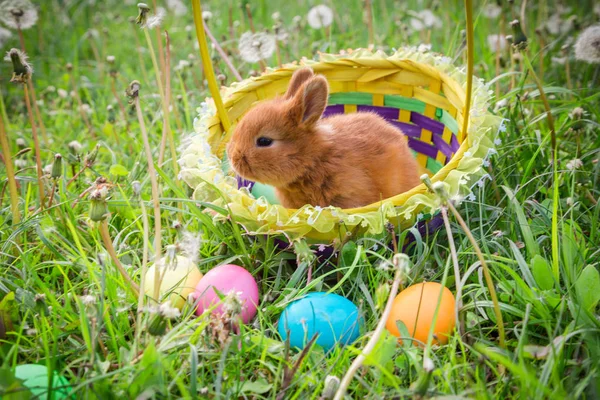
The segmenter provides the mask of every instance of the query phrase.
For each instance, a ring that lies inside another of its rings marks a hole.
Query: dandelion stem
[[[165,96],[166,106],[165,108],[167,113],[165,119],[167,125],[168,125],[170,118],[171,85],[171,75],[170,65],[171,61],[170,44],[170,39],[167,31],[165,31],[166,48],[165,55]],[[169,125],[167,135],[169,140],[169,144],[171,153],[171,157],[174,175],[178,174],[177,160],[177,156],[173,134],[172,130]],[[164,149],[164,145],[162,148]]]
[[[357,371],[363,363],[367,356],[371,353],[382,334],[392,309],[393,303],[399,288],[403,275],[403,274],[409,261],[407,256],[403,254],[398,254],[394,257],[397,258],[396,272],[386,305],[380,318],[375,330],[372,335],[367,344],[361,353],[353,362],[341,381],[338,389],[334,397],[334,400],[339,400],[343,399],[349,385]]]
[[[215,47],[222,59],[238,81],[242,81],[243,79],[225,52],[211,32],[206,24],[203,24],[205,32]]]
[[[447,211],[447,207],[443,206],[441,208],[441,213],[444,221],[444,225],[446,230],[450,249],[451,257],[453,264],[455,276],[456,290],[456,295],[455,320],[460,322],[458,330],[459,335],[464,332],[464,328],[461,319],[459,319],[459,311],[462,307],[462,287],[461,283],[460,270],[455,244],[449,220]]]
[[[548,126],[550,130],[552,150],[552,155],[556,150],[556,145],[557,145],[554,121],[550,106],[544,90],[543,85],[541,81],[535,72],[533,67],[526,52],[522,50],[523,59],[532,76],[539,91],[541,99],[545,109]]]
[[[6,133],[4,122],[3,118],[0,118],[0,144],[4,161],[8,183],[10,199],[12,218],[13,225],[17,225],[20,221],[19,198],[18,188],[15,176],[10,147]]]
[[[499,344],[501,348],[505,349],[505,336],[503,319],[493,281],[486,262],[480,248],[468,227],[458,211],[456,209],[449,201],[445,201],[446,205],[451,211],[459,223],[472,245],[480,262],[493,305],[494,312],[496,316],[499,335]]]
[[[38,136],[31,105],[31,101],[28,89],[27,82],[23,86],[26,105],[31,126],[34,143],[37,176],[40,207],[43,211],[44,207],[44,198],[45,198],[42,174],[41,154],[40,149]]]
[[[139,293],[140,289],[138,285],[134,282],[118,259],[116,252],[112,243],[108,229],[108,222],[105,218],[99,225],[99,229],[101,236],[103,242],[106,249],[114,263],[119,272],[129,285],[129,287],[134,295],[137,297]]]
[[[152,154],[140,104],[139,96],[134,96],[134,102],[142,136],[148,165],[148,171],[150,178],[152,189],[152,195],[155,223],[155,236],[154,241],[155,261],[160,260],[161,254],[161,215],[158,188],[158,183],[153,161]],[[154,298],[159,298],[159,286],[155,284],[155,289]]]

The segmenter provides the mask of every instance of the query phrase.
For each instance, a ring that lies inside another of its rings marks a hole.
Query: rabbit
[[[249,111],[238,123],[227,146],[227,152],[232,169],[243,178],[273,186],[280,202],[285,208],[297,209],[307,204],[324,207],[333,206],[344,208],[354,208],[374,203],[406,191],[420,184],[418,164],[409,149],[407,137],[398,129],[374,113],[362,112],[321,118],[327,104],[329,88],[326,78],[316,74],[307,66],[295,71],[284,96],[259,103]]]

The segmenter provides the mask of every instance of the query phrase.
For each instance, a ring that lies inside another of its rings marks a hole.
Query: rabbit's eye
[[[263,137],[259,137],[256,142],[257,146],[260,147],[270,147],[273,142],[273,140],[269,138]]]

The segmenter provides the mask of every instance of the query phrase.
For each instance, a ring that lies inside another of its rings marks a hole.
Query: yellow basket
[[[406,133],[423,173],[427,173],[433,182],[444,182],[447,190],[457,200],[471,195],[472,183],[483,176],[486,159],[493,151],[493,142],[502,120],[488,112],[491,93],[481,80],[474,79],[467,132],[462,132],[466,81],[465,71],[452,65],[449,58],[412,48],[404,48],[389,56],[381,52],[358,50],[342,55],[323,54],[318,61],[304,60],[298,65],[286,65],[282,68],[269,70],[261,76],[243,81],[222,89],[224,107],[233,125],[258,102],[285,92],[294,69],[307,64],[317,73],[327,77],[331,92],[327,113],[366,111],[377,112]],[[249,232],[259,234],[283,233],[290,237],[304,237],[318,241],[330,241],[346,235],[383,232],[387,221],[404,228],[439,211],[439,200],[422,185],[411,190],[380,202],[354,209],[324,208],[307,205],[299,209],[287,209],[264,196],[257,198],[224,168],[225,148],[231,133],[225,130],[210,98],[201,108],[194,125],[195,133],[183,143],[180,161],[181,169],[180,177],[194,190],[193,198],[229,209],[233,219],[243,225]],[[214,218],[226,218],[219,214]]]

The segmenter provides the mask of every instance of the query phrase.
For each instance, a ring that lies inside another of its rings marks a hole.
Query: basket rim
[[[344,55],[321,54],[319,61],[304,59],[299,63],[289,64],[276,69],[269,69],[261,76],[244,80],[223,89],[226,108],[230,108],[248,91],[277,80],[283,80],[287,82],[295,70],[306,65],[312,67],[317,73],[334,70],[336,66],[347,69],[358,65],[375,72],[387,69],[399,69],[399,65],[425,72],[429,76],[433,76],[456,92],[457,99],[465,101],[464,71],[452,65],[447,57],[419,51],[415,48],[404,48],[389,56],[382,52],[373,53],[367,50],[360,49]],[[488,110],[491,95],[480,80],[475,78],[473,88],[474,95],[469,118],[469,128],[461,143],[459,148],[449,161],[430,178],[432,182],[444,181],[455,171],[461,172],[460,184],[465,185],[461,178],[480,174],[482,161],[493,151],[493,144],[488,135],[496,133],[501,119],[492,115]],[[426,200],[429,211],[439,209],[439,201],[435,201],[423,183],[406,192],[362,207],[346,209],[327,207],[327,209],[338,210],[347,216],[369,214],[385,212],[386,217],[390,217],[390,204],[394,209],[402,208],[412,199],[419,198],[418,202]],[[209,144],[211,152],[218,152],[214,145],[220,146],[227,142],[230,131],[220,135],[218,129],[213,128],[220,121],[215,111],[208,108],[199,112],[199,119],[203,119],[204,125],[196,127],[196,131],[204,135],[205,141]],[[244,199],[235,196],[239,202],[248,207],[260,200],[252,198],[249,192],[236,188],[232,191],[238,191]],[[287,223],[270,224],[270,219],[263,215],[260,225],[272,225],[268,231],[288,231]],[[288,217],[296,215],[302,210],[311,209],[320,213],[323,208],[308,205],[299,209],[285,209]],[[459,125],[462,111],[457,105],[456,114]],[[449,193],[453,195],[460,192],[459,188],[450,187]],[[419,204],[411,204],[409,208],[415,212]],[[472,165],[474,158],[479,160],[479,168]],[[259,204],[263,207],[284,207],[280,205],[272,205]],[[326,236],[333,236],[326,231],[318,231]],[[414,215],[405,215],[407,220],[414,219]],[[373,226],[369,226],[367,230],[372,231]],[[380,229],[382,224],[376,224]]]

